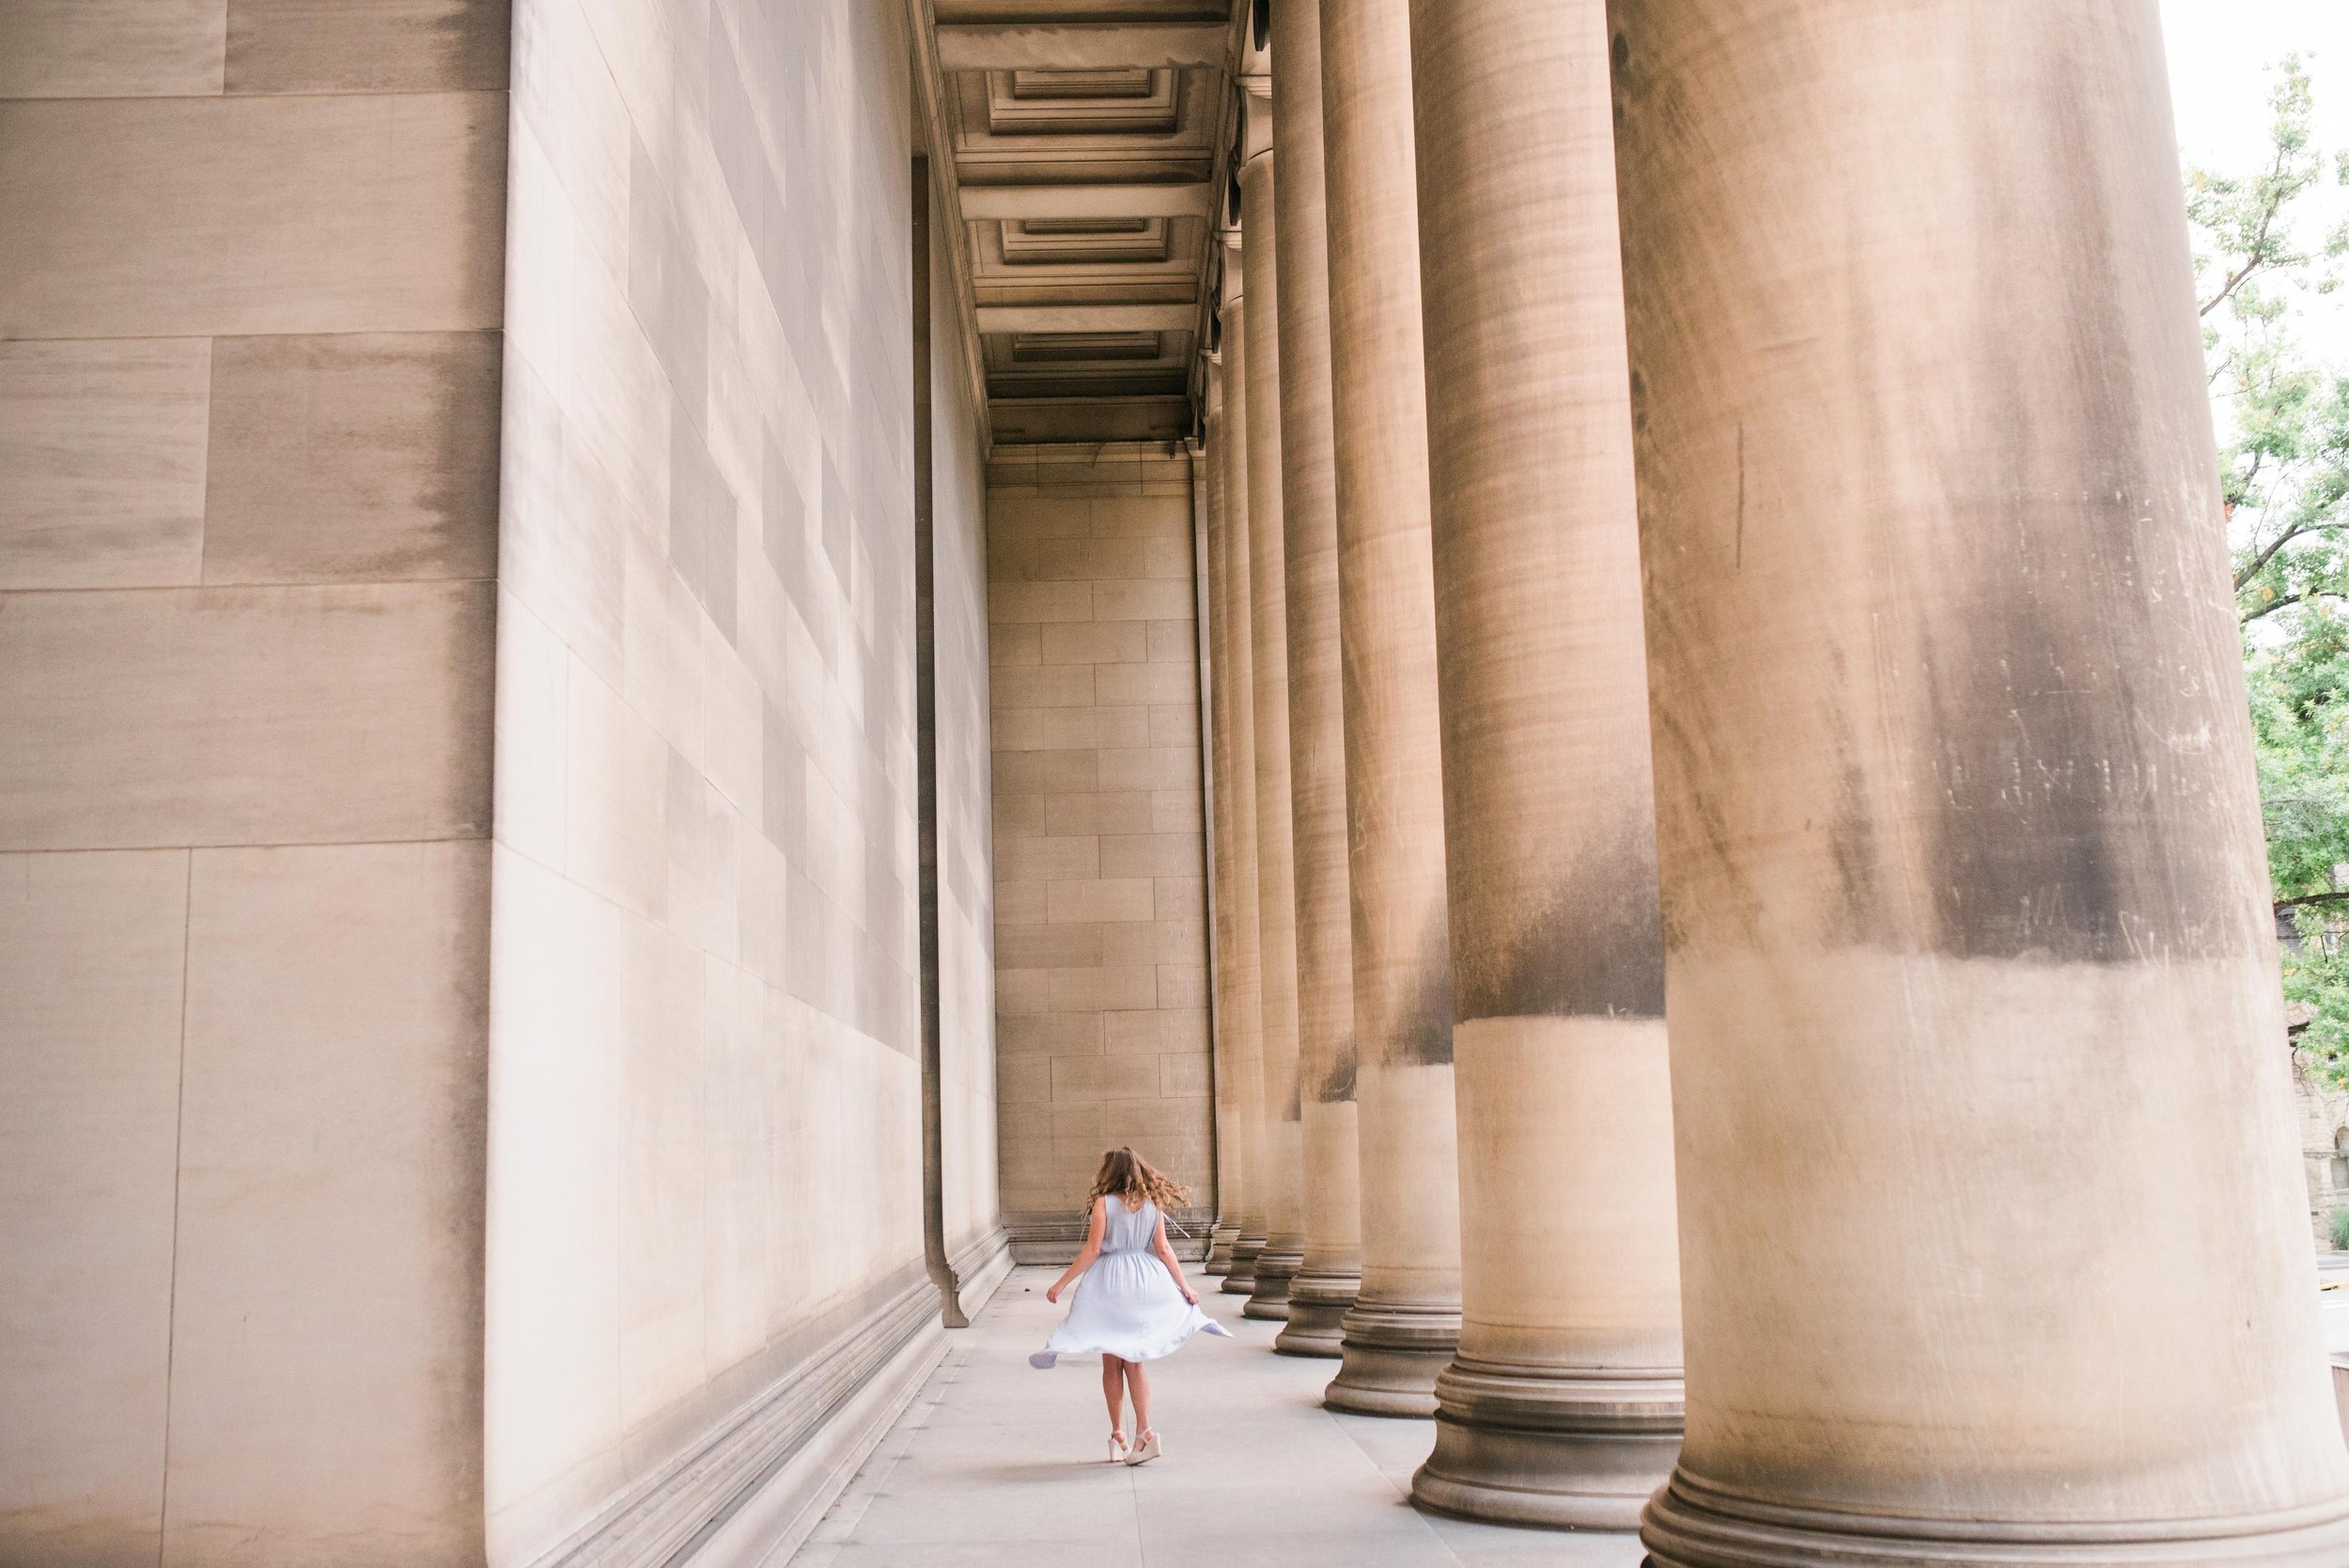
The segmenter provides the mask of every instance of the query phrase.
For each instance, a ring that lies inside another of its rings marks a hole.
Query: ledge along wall
[[[1066,1261],[1080,1242],[1087,1192],[1103,1149],[1128,1143],[1191,1189],[1194,1208],[1170,1241],[1194,1254],[1214,1215],[1202,793],[1190,460],[1178,446],[997,446],[988,469],[988,578],[993,702],[995,933],[1002,1193],[1017,1255],[1027,1261]]]
[[[492,1561],[663,1560],[771,1464],[784,1468],[700,1550],[741,1561],[790,1537],[936,1353],[937,1296],[924,1270],[919,1065],[910,161],[915,150],[902,12],[888,6],[518,0],[492,975],[487,1513]],[[983,702],[975,697],[981,482],[969,380],[948,346],[935,355],[933,468],[939,605],[942,1002],[949,1240],[969,1253],[997,1232],[985,1137],[992,1085]],[[983,1296],[990,1258],[962,1260]]]

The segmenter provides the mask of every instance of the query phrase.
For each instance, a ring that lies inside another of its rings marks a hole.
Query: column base
[[[1430,1512],[1512,1525],[1627,1531],[1639,1528],[1644,1505],[1670,1475],[1678,1453],[1685,1416],[1679,1369],[1604,1373],[1546,1367],[1501,1366],[1455,1358],[1435,1381],[1437,1439],[1432,1454],[1413,1478],[1412,1501]]]
[[[1655,1568],[1811,1568],[1822,1562],[1908,1568],[1942,1564],[1979,1568],[2139,1568],[2151,1564],[2255,1565],[2261,1568],[2314,1568],[2349,1562],[2349,1497],[2296,1511],[2201,1520],[2164,1519],[2127,1523],[2071,1524],[2030,1520],[1902,1518],[1788,1506],[1714,1486],[1676,1470],[1647,1508],[1641,1534]]]
[[[1229,1273],[1234,1247],[1237,1239],[1239,1228],[1237,1223],[1219,1223],[1211,1232],[1208,1251],[1203,1271],[1210,1275],[1222,1275]]]
[[[1336,1358],[1341,1353],[1342,1320],[1359,1293],[1360,1274],[1300,1270],[1291,1281],[1286,1325],[1274,1341],[1273,1349],[1279,1354],[1302,1357]]]
[[[1255,1261],[1254,1288],[1243,1309],[1243,1315],[1250,1318],[1285,1321],[1289,1312],[1289,1295],[1293,1278],[1302,1265],[1302,1250],[1276,1250],[1268,1245]]]
[[[1436,1413],[1435,1381],[1455,1354],[1460,1324],[1459,1312],[1428,1309],[1358,1299],[1342,1320],[1341,1368],[1325,1391],[1324,1406],[1355,1414],[1423,1419]]]
[[[1255,1263],[1263,1250],[1264,1238],[1260,1236],[1250,1237],[1244,1231],[1235,1241],[1228,1271],[1221,1287],[1221,1293],[1247,1296],[1254,1290]]]

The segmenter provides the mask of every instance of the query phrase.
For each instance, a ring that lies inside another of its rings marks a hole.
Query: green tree
[[[2310,1016],[2300,1038],[2305,1056],[2328,1079],[2349,1085],[2349,377],[2308,355],[2302,335],[2308,303],[2338,287],[2337,265],[2349,252],[2349,225],[2312,236],[2308,198],[2329,180],[2349,186],[2349,151],[2330,158],[2313,141],[2313,85],[2300,57],[2287,57],[2272,93],[2271,151],[2261,172],[2243,179],[2188,167],[2186,185],[2226,502],[2276,907],[2300,936],[2284,953],[2284,991]]]

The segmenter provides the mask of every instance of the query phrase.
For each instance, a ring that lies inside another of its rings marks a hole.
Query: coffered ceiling
[[[1191,432],[1201,333],[1210,330],[1219,226],[1237,116],[1232,64],[1250,42],[1246,1],[1181,0],[935,0],[929,64],[938,142],[952,150],[941,186],[963,244],[962,263],[995,440],[1009,442],[1177,439]]]

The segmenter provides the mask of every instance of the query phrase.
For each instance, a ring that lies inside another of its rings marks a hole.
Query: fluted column
[[[1408,0],[1321,0],[1333,436],[1344,689],[1362,1247],[1359,1297],[1343,1317],[1342,1367],[1325,1393],[1329,1405],[1359,1413],[1423,1416],[1434,1413],[1433,1382],[1458,1341],[1460,1246],[1439,741],[1410,89]]]
[[[1290,1280],[1303,1259],[1302,1144],[1298,1070],[1297,970],[1283,524],[1282,432],[1273,151],[1268,145],[1249,157],[1241,176],[1249,308],[1244,312],[1246,333],[1249,519],[1253,671],[1265,1158],[1259,1167],[1268,1219],[1268,1238],[1255,1262],[1255,1284],[1244,1312],[1259,1318],[1285,1318]],[[1262,120],[1252,101],[1252,141]]]
[[[1270,31],[1278,177],[1274,194],[1278,235],[1283,489],[1289,677],[1300,1120],[1303,1171],[1304,1250],[1290,1287],[1287,1323],[1274,1345],[1283,1354],[1337,1357],[1342,1318],[1360,1286],[1361,1232],[1346,831],[1346,762],[1340,664],[1335,483],[1331,431],[1329,296],[1321,114],[1321,63],[1317,0],[1287,0],[1272,8]]]
[[[1221,647],[1227,676],[1221,688],[1228,692],[1229,908],[1233,948],[1235,1122],[1230,1131],[1241,1144],[1242,1203],[1222,1292],[1245,1296],[1255,1289],[1254,1265],[1266,1241],[1264,1115],[1253,670],[1253,618],[1249,518],[1244,281],[1237,246],[1228,246],[1221,319],[1222,427]]]
[[[2328,1389],[2294,1140],[2263,848],[2155,0],[1921,0],[1871,7],[1776,0],[1615,0],[1613,21],[1648,612],[1688,1293],[1688,1446],[1643,1533],[1657,1564],[2349,1562],[2349,1467]]]
[[[1413,0],[1413,63],[1460,1152],[1464,1314],[1457,1357],[1438,1379],[1438,1443],[1413,1484],[1417,1500],[1446,1512],[1529,1523],[1627,1529],[1672,1466],[1681,1427],[1680,1334],[1661,938],[1658,926],[1637,536],[1602,0]]]
[[[1235,662],[1231,647],[1234,614],[1229,567],[1233,523],[1226,503],[1230,442],[1223,396],[1224,370],[1221,364],[1209,364],[1206,379],[1206,407],[1204,422],[1204,479],[1207,536],[1206,633],[1208,647],[1214,893],[1215,1029],[1218,1207],[1205,1270],[1211,1275],[1228,1275],[1245,1211],[1247,1139],[1242,1129],[1241,1063],[1247,1061],[1251,1077],[1260,1073],[1255,1052],[1241,1042],[1255,1025],[1253,888],[1237,888],[1236,857],[1244,853],[1236,805],[1233,763],[1236,681],[1246,681],[1247,661]]]

